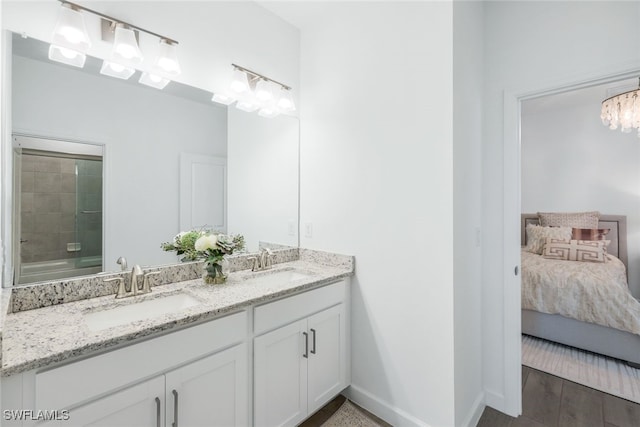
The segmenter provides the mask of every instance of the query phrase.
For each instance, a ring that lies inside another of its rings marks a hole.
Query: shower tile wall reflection
[[[77,162],[73,159],[23,154],[22,159],[21,196],[22,200],[21,207],[22,232],[21,259],[22,263],[72,258],[76,256],[75,251],[67,251],[67,243],[75,242],[76,184],[75,167]]]
[[[21,226],[20,239],[20,273],[18,283],[27,283],[58,278],[93,274],[102,270],[102,160],[98,158],[71,158],[55,153],[48,154],[23,153],[21,157],[20,197]]]

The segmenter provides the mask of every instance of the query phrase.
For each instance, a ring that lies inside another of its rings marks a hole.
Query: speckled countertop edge
[[[199,279],[164,285],[155,289],[151,294],[130,298],[115,300],[112,295],[45,307],[39,309],[1,315],[5,318],[2,327],[2,365],[0,375],[5,377],[79,356],[105,350],[197,322],[208,320],[252,306],[325,285],[353,275],[353,257],[342,256],[336,265],[329,265],[325,262],[315,262],[311,253],[302,260],[281,264],[275,268],[258,274],[265,274],[293,268],[309,275],[304,278],[278,285],[268,285],[244,282],[257,274],[249,271],[233,272],[225,285],[206,285]],[[175,312],[99,331],[91,331],[84,321],[83,313],[134,303],[142,299],[152,299],[179,292],[188,294],[199,300],[201,304]],[[318,261],[325,261],[326,255],[319,255]]]
[[[3,331],[6,320],[7,313],[9,312],[9,308],[11,303],[11,288],[0,288],[0,367],[3,361],[3,354],[2,350],[3,346],[3,341],[2,339],[3,335]]]

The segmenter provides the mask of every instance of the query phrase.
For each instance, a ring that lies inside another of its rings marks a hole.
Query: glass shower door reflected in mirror
[[[15,242],[14,246],[15,284],[22,284],[92,274],[102,271],[102,199],[102,166],[101,147],[83,144],[14,136],[14,144],[17,144],[14,166],[16,214],[14,228]]]

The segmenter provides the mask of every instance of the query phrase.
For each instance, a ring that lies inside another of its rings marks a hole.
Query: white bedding
[[[604,263],[595,263],[546,259],[539,255],[522,250],[522,308],[552,314],[558,314],[582,321],[599,324],[640,335],[640,303],[633,297],[628,289],[624,265],[618,258],[607,254],[608,260]]]

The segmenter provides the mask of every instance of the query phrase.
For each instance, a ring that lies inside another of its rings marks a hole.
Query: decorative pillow
[[[560,226],[580,228],[597,229],[600,217],[600,213],[596,211],[590,212],[562,213],[555,212],[549,213],[538,212],[539,221],[541,226]]]
[[[579,228],[572,228],[572,239],[577,240],[605,240],[605,236],[610,232],[610,229],[601,229]]]
[[[528,224],[526,227],[526,238],[527,244],[524,250],[541,255],[547,238],[552,238],[562,240],[571,240],[571,227],[545,227],[533,224]]]
[[[566,260],[588,262],[606,262],[606,256],[605,241],[568,240],[570,241],[547,238],[542,255],[544,258],[562,260]]]

